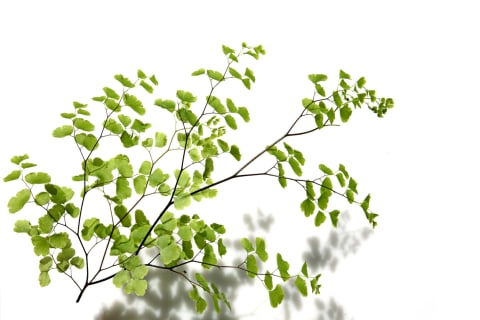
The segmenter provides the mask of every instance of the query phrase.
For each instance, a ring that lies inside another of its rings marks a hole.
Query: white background
[[[157,75],[160,84],[153,97],[172,98],[176,89],[197,90],[202,80],[189,78],[189,74],[198,68],[223,68],[222,43],[237,49],[243,40],[253,45],[263,43],[268,55],[250,64],[258,79],[250,92],[234,86],[229,95],[249,108],[253,120],[231,136],[241,148],[245,160],[281,134],[299,111],[301,98],[311,96],[308,73],[328,73],[333,84],[340,68],[357,78],[365,75],[369,87],[377,90],[378,94],[395,98],[396,107],[380,120],[367,110],[356,111],[348,125],[320,133],[310,141],[292,140],[292,144],[304,151],[309,165],[344,163],[359,183],[360,192],[372,192],[372,208],[381,214],[378,227],[373,234],[363,232],[367,222],[355,220],[361,213],[347,206],[352,221],[343,220],[342,228],[335,233],[327,225],[315,230],[312,222],[303,219],[299,209],[302,194],[280,190],[276,183],[262,180],[232,182],[212,201],[203,206],[205,219],[219,219],[238,236],[262,233],[260,220],[274,221],[266,236],[272,253],[281,249],[297,268],[311,244],[320,244],[324,264],[316,266],[324,273],[322,295],[298,302],[294,295],[283,308],[271,309],[265,292],[260,285],[252,286],[242,284],[234,296],[232,318],[253,319],[479,319],[480,312],[476,306],[480,281],[478,256],[478,168],[477,139],[479,55],[478,40],[479,21],[475,1],[177,1],[169,5],[146,1],[1,1],[0,6],[0,84],[2,116],[0,147],[1,177],[13,170],[9,160],[12,155],[28,153],[41,171],[50,172],[58,181],[74,174],[79,162],[75,149],[65,141],[51,138],[51,130],[63,122],[58,113],[70,111],[72,100],[84,102],[101,93],[102,86],[115,86],[114,74],[134,75],[138,68]],[[127,319],[132,318],[155,319],[151,312],[139,315],[143,303],[167,320],[195,317],[180,310],[186,307],[184,295],[124,300],[109,282],[88,289],[80,304],[75,304],[76,292],[67,278],[55,277],[48,288],[38,288],[37,262],[28,239],[12,231],[14,221],[35,211],[10,215],[5,204],[21,186],[1,183],[0,248],[0,319],[5,320],[22,318],[53,319]],[[248,215],[257,223],[256,229],[240,228]],[[334,239],[347,241],[349,249],[345,250]],[[206,92],[198,90],[200,99]]]

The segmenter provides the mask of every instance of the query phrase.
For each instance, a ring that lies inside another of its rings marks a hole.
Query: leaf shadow
[[[151,270],[146,278],[149,284],[149,288],[143,297],[130,296],[124,295],[109,305],[102,308],[96,316],[94,320],[126,320],[135,319],[154,320],[209,319],[213,320],[220,319],[230,320],[251,317],[253,313],[238,312],[235,308],[241,289],[254,285],[256,280],[249,278],[245,273],[238,270],[223,268],[211,268],[213,269],[200,271],[207,280],[215,283],[219,290],[225,293],[231,304],[232,310],[221,304],[221,313],[215,312],[210,297],[203,295],[208,302],[207,309],[201,314],[196,313],[194,304],[189,297],[191,286],[184,278],[173,272],[166,270]],[[334,273],[341,260],[350,255],[357,253],[362,243],[372,235],[372,231],[366,227],[352,231],[347,229],[349,213],[344,211],[342,222],[334,229],[330,230],[325,241],[313,236],[305,238],[305,249],[301,254],[302,258],[307,262],[313,274],[328,269]],[[347,320],[345,309],[340,302],[331,297],[327,299],[321,295],[312,297],[318,320]],[[289,283],[284,286],[285,295],[284,301],[279,307],[282,311],[282,316],[285,320],[298,318],[294,314],[303,308],[305,301],[293,284]],[[256,214],[244,214],[243,221],[249,233],[254,235],[260,230],[268,233],[275,222],[274,216],[258,210]],[[232,242],[229,251],[234,256],[241,256],[244,252],[238,242],[226,239],[226,243]],[[187,269],[178,271],[191,273],[192,270]],[[266,292],[261,293],[268,297]]]

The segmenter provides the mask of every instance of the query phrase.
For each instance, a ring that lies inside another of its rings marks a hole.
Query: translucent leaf
[[[339,74],[340,79],[351,79],[350,75],[342,70],[340,70],[340,76]]]
[[[238,79],[242,79],[242,75],[235,69],[231,67],[230,66],[228,70],[230,74],[234,77]]]
[[[334,91],[333,94],[334,102],[337,107],[341,107],[343,103],[341,98],[338,92],[339,91]]]
[[[148,269],[146,266],[142,265],[139,266],[132,270],[132,278],[135,279],[144,279],[145,277],[148,273]]]
[[[311,200],[307,198],[301,203],[301,209],[305,216],[307,217],[311,215],[312,215],[315,209],[315,205],[312,200]]]
[[[302,274],[306,277],[308,277],[308,273],[307,264],[305,261],[304,264],[302,266],[301,270]]]
[[[128,116],[121,114],[118,115],[118,120],[121,122],[124,127],[127,127],[131,122],[131,118]]]
[[[156,75],[153,75],[149,77],[149,79],[153,84],[157,86],[158,84],[158,82],[155,76]]]
[[[341,121],[345,123],[346,122],[348,121],[352,113],[352,109],[348,106],[347,105],[341,108],[340,109],[340,113]]]
[[[321,95],[323,97],[327,96],[326,95],[325,90],[320,84],[315,84],[315,88],[317,93]]]
[[[83,228],[81,232],[83,240],[89,241],[92,237],[94,235],[94,231],[95,227],[99,224],[99,219],[97,218],[89,218],[84,221]]]
[[[134,183],[134,188],[136,193],[140,195],[141,195],[145,192],[146,188],[147,180],[145,176],[144,175],[140,175],[136,177],[135,177],[133,181]]]
[[[117,272],[113,278],[113,284],[118,288],[120,288],[131,279],[130,272],[127,270],[122,270],[118,272]]]
[[[30,232],[31,226],[30,222],[27,220],[17,220],[15,223],[14,228],[14,232],[21,233],[26,233]]]
[[[151,124],[149,123],[144,123],[141,121],[137,119],[135,119],[131,127],[131,129],[136,131],[140,133],[142,133],[146,131],[147,129],[151,127]]]
[[[205,161],[205,166],[203,176],[204,180],[205,179],[209,178],[211,174],[214,170],[214,163],[212,158],[207,158]]]
[[[252,70],[247,67],[244,74],[248,78],[253,82],[255,82],[256,79]]]
[[[127,199],[132,196],[132,191],[129,185],[129,180],[123,177],[119,177],[116,181],[116,195],[121,199]]]
[[[120,134],[122,133],[124,129],[123,126],[112,118],[110,118],[104,123],[105,128],[115,134]]]
[[[151,94],[154,90],[153,87],[143,80],[140,81],[140,86],[144,88],[147,92]]]
[[[178,99],[179,99],[183,102],[191,103],[196,102],[197,98],[190,92],[181,90],[177,90],[176,95]]]
[[[107,97],[117,100],[121,97],[114,91],[114,90],[108,87],[104,87],[103,90],[107,96]]]
[[[306,192],[308,199],[312,199],[315,198],[315,192],[313,186],[313,182],[311,181],[306,181],[305,185],[306,189]]]
[[[337,179],[339,183],[342,188],[346,186],[346,182],[344,176],[341,172],[340,172],[336,174]]]
[[[266,287],[268,290],[272,290],[273,287],[272,276],[269,271],[267,271],[264,278],[264,283]]]
[[[354,193],[358,194],[357,187],[357,182],[352,178],[351,177],[348,184],[348,188],[354,192]]]
[[[53,228],[53,225],[54,221],[48,214],[43,216],[38,219],[38,223],[39,231],[42,233],[47,234],[51,232]]]
[[[118,74],[114,76],[115,79],[121,83],[124,87],[133,88],[134,86],[134,84],[127,78],[120,74]]]
[[[338,222],[338,218],[340,214],[340,211],[338,210],[334,210],[330,212],[329,211],[330,218],[332,222],[332,225],[335,227],[337,227]]]
[[[185,225],[178,227],[178,234],[180,238],[184,241],[189,241],[193,238],[193,234],[190,227],[191,226]]]
[[[251,86],[250,79],[246,78],[242,79],[242,82],[247,89],[250,90]]]
[[[129,106],[132,110],[136,112],[137,114],[144,115],[146,111],[141,101],[137,99],[137,97],[133,95],[129,94],[125,94],[123,99],[125,104],[125,105]]]
[[[72,265],[79,269],[83,269],[85,264],[84,259],[80,257],[76,256],[77,257],[73,257],[70,262],[71,262]]]
[[[42,272],[48,272],[51,268],[53,264],[53,261],[51,257],[49,256],[47,256],[43,258],[39,261],[39,270]]]
[[[302,296],[306,297],[308,294],[307,285],[305,279],[299,276],[297,276],[295,281],[295,285]]]
[[[32,236],[31,240],[34,247],[34,251],[37,256],[45,256],[49,254],[49,247],[47,239],[43,237],[39,236]]]
[[[158,148],[164,147],[167,143],[167,138],[166,134],[165,134],[161,132],[156,132],[155,135],[155,147],[160,147]]]
[[[5,177],[4,177],[3,181],[6,182],[15,180],[19,178],[21,174],[21,170],[14,170]]]
[[[81,130],[90,132],[94,130],[95,128],[95,126],[89,121],[85,119],[81,118],[77,118],[73,120],[73,123],[75,127]]]
[[[174,199],[174,205],[175,209],[180,210],[182,210],[190,206],[192,197],[189,195],[183,195],[179,196],[176,196]]]
[[[31,184],[42,184],[49,183],[51,180],[50,176],[46,173],[42,172],[36,172],[34,173],[30,173],[25,176],[25,181]]]
[[[21,164],[21,169],[22,167],[24,169],[33,167],[38,166],[36,164],[27,162],[25,162]]]
[[[152,163],[149,161],[143,161],[140,167],[139,172],[140,173],[146,175],[148,175],[149,174],[152,167]]]
[[[22,189],[13,197],[9,200],[8,204],[9,212],[11,213],[15,213],[21,210],[28,201],[30,198],[31,194],[29,189]]]
[[[279,176],[278,179],[280,184],[284,189],[287,185],[287,181],[285,177],[284,176],[285,172],[282,164],[281,163],[277,163],[278,168],[279,172]]]
[[[223,239],[220,238],[217,243],[218,251],[220,256],[222,256],[226,254],[227,253],[227,249],[225,245],[223,243]]]
[[[180,258],[181,252],[182,252],[180,248],[175,242],[171,242],[168,246],[165,247],[160,249],[160,257],[162,261],[165,265],[169,265],[175,262]]]
[[[70,125],[63,125],[63,126],[56,128],[52,133],[53,137],[60,138],[71,135],[73,131],[73,127]]]
[[[204,312],[207,306],[207,304],[206,300],[201,297],[199,297],[196,301],[195,308],[198,314],[199,312],[200,314]]]
[[[140,79],[146,79],[147,77],[145,73],[140,69],[138,69],[137,72],[137,77]]]
[[[230,115],[226,115],[225,118],[225,120],[228,126],[233,129],[235,130],[237,129],[237,125],[236,121],[234,117]]]
[[[227,46],[223,45],[222,46],[222,50],[225,55],[226,55],[230,54],[235,53],[235,52],[236,51],[231,48]]]
[[[49,285],[51,281],[50,277],[48,273],[49,272],[43,271],[39,273],[39,283],[41,287],[44,287]]]
[[[315,122],[317,126],[319,129],[323,127],[324,125],[323,115],[321,114],[316,114],[314,117]]]
[[[255,256],[250,254],[250,255],[247,256],[246,263],[247,275],[252,278],[254,278],[258,272],[257,262]]]
[[[154,101],[154,105],[158,106],[169,111],[169,112],[173,112],[174,111],[176,107],[176,103],[172,100],[167,100],[157,99]]]
[[[323,164],[320,164],[319,167],[319,169],[323,172],[328,175],[333,175],[334,172],[327,166]]]
[[[206,244],[204,248],[204,255],[202,261],[203,262],[202,266],[207,269],[208,269],[212,266],[217,264],[217,259],[214,251],[212,246],[210,244]]]
[[[196,76],[200,75],[205,74],[205,69],[201,68],[195,71],[190,75],[195,76]]]
[[[60,261],[67,261],[71,259],[75,254],[75,250],[74,249],[70,247],[65,247],[67,248],[63,248],[63,249],[57,256],[57,260]]]
[[[327,209],[330,195],[330,193],[328,193],[322,192],[320,196],[317,201],[317,204],[319,208],[323,210]]]
[[[328,79],[327,75],[321,74],[311,74],[307,76],[311,82],[315,84],[318,82],[322,81],[326,81]]]
[[[369,193],[366,198],[362,201],[361,206],[362,209],[366,212],[368,211],[369,207],[370,200],[371,196]]]
[[[223,152],[227,152],[231,149],[230,148],[227,142],[224,141],[220,139],[217,139],[217,143]]]
[[[278,284],[277,284],[274,290],[269,291],[269,297],[270,303],[273,308],[275,308],[282,303],[284,296],[284,292],[282,287]]]
[[[349,190],[346,191],[346,196],[350,204],[354,202],[354,195],[353,191],[349,189]]]
[[[288,262],[284,260],[283,259],[280,253],[277,253],[277,266],[280,273],[280,275],[283,280],[284,281],[288,280],[290,276],[288,272],[288,270],[290,266]]]
[[[302,170],[299,163],[295,158],[291,157],[288,160],[288,162],[290,165],[293,171],[297,176],[301,176],[302,174]]]
[[[9,160],[13,163],[17,165],[18,165],[23,161],[29,158],[30,157],[26,154],[22,155],[14,156]]]
[[[247,108],[245,107],[239,107],[237,112],[242,118],[245,122],[249,122],[250,120],[249,112]]]
[[[238,147],[239,146],[233,145],[231,145],[230,152],[231,155],[238,161],[240,161],[241,160],[241,156],[240,151]]]
[[[209,96],[208,98],[207,96],[208,102],[208,103],[217,113],[222,114],[226,113],[227,111],[225,107],[222,103],[217,97],[213,96]]]
[[[261,261],[266,262],[268,259],[268,254],[265,249],[265,242],[263,238],[257,237],[256,240],[256,249],[255,251]]]
[[[71,119],[77,116],[76,115],[75,113],[74,113],[62,113],[59,115],[63,118],[67,119]]]
[[[79,213],[80,213],[80,209],[77,207],[72,203],[68,203],[65,207],[66,210],[68,214],[69,214],[74,218],[78,217]]]
[[[326,220],[326,216],[325,215],[322,211],[318,211],[317,216],[316,214],[314,222],[316,227],[318,227]]]
[[[217,71],[208,69],[207,72],[208,77],[214,80],[218,81],[222,81],[223,79],[223,74]]]
[[[84,147],[89,151],[91,151],[96,147],[98,147],[97,140],[95,136],[91,134],[87,134],[81,133],[76,135],[75,136],[75,141],[80,145]]]
[[[246,253],[253,252],[254,250],[253,246],[249,239],[245,238],[242,238],[240,244],[241,242],[242,247],[248,252]]]

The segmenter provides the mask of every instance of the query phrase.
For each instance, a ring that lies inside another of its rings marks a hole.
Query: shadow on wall
[[[149,285],[146,295],[142,297],[137,297],[133,295],[125,296],[123,300],[118,300],[100,310],[94,320],[128,320],[132,319],[151,320],[212,319],[222,319],[229,320],[255,317],[254,312],[237,311],[235,307],[239,292],[247,287],[256,284],[258,280],[249,278],[244,272],[233,269],[213,269],[200,271],[207,280],[215,283],[220,291],[224,292],[231,304],[233,310],[229,310],[221,304],[221,313],[216,313],[208,296],[204,296],[208,302],[208,306],[203,314],[195,313],[194,304],[189,297],[191,286],[184,278],[175,273],[164,270],[150,270],[146,279]],[[349,212],[343,212],[341,222],[336,229],[331,230],[324,242],[313,236],[306,239],[306,246],[302,256],[314,274],[328,269],[334,272],[342,259],[357,252],[361,244],[372,235],[372,231],[367,227],[351,231],[346,229],[349,219]],[[321,295],[314,301],[315,314],[312,319],[321,320],[348,320],[343,306],[333,298],[327,299]],[[291,283],[284,285],[285,297],[281,306],[283,319],[296,319],[295,313],[302,309],[305,300]],[[257,234],[262,231],[268,233],[275,221],[273,215],[267,215],[260,211],[255,215],[245,214],[243,221],[250,234]],[[234,256],[242,256],[244,252],[240,245],[230,245],[234,242],[230,240],[229,251]],[[191,268],[185,268],[184,272],[192,273]],[[264,292],[266,299],[268,304],[268,294]]]

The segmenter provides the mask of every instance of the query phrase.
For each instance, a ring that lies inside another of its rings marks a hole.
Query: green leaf
[[[94,235],[95,227],[100,223],[98,218],[88,218],[90,219],[86,219],[83,224],[83,228],[81,232],[83,240],[89,241],[92,237]]]
[[[197,297],[199,298],[196,300],[195,308],[198,314],[199,312],[200,314],[204,312],[207,306],[207,304],[206,300],[201,297]]]
[[[315,84],[315,88],[317,93],[321,95],[323,97],[327,96],[326,95],[325,90],[320,84]]]
[[[32,236],[31,240],[34,247],[34,251],[37,256],[45,256],[49,254],[49,245],[47,239],[43,237],[39,236]]]
[[[59,115],[63,118],[67,119],[71,119],[76,117],[76,114],[74,113],[62,113]]]
[[[320,164],[319,167],[319,169],[323,172],[328,175],[332,175],[334,174],[333,170],[330,169],[330,168],[323,164]]]
[[[236,51],[231,48],[227,46],[223,45],[222,46],[222,50],[225,55],[234,54],[235,52]]]
[[[352,178],[350,178],[348,185],[348,189],[352,190],[354,193],[358,194],[357,187],[357,182]]]
[[[57,255],[57,260],[60,261],[67,261],[71,259],[75,254],[75,249],[74,249],[70,247],[65,247],[67,248],[63,248],[61,252]]]
[[[146,188],[147,180],[145,176],[144,175],[140,175],[136,177],[135,177],[133,181],[134,183],[134,188],[136,193],[140,195],[141,195],[145,192]]]
[[[156,132],[155,135],[155,147],[156,147],[160,148],[165,146],[167,143],[167,138],[166,134],[165,134],[161,132]]]
[[[358,89],[359,88],[363,88],[366,83],[366,79],[363,77],[361,77],[357,82]]]
[[[98,147],[97,140],[95,136],[91,134],[87,134],[89,135],[82,133],[75,135],[75,139],[76,143],[84,147],[89,151],[91,151],[96,147]]]
[[[313,214],[313,213],[315,209],[315,205],[313,201],[308,198],[301,202],[301,209],[305,216],[308,217]]]
[[[255,82],[256,79],[252,70],[247,67],[245,71],[244,75],[248,78],[253,82]]]
[[[77,268],[79,269],[83,269],[85,265],[84,259],[80,257],[76,256],[71,259],[71,264]]]
[[[11,213],[15,213],[21,210],[28,201],[30,198],[31,194],[29,189],[22,189],[13,197],[9,200],[8,204],[9,212]]]
[[[228,70],[231,75],[236,78],[241,80],[242,79],[242,75],[235,69],[231,67],[230,66]]]
[[[302,176],[302,170],[299,163],[294,157],[290,157],[288,160],[288,162],[290,165],[294,173],[298,176]]]
[[[22,167],[24,169],[33,167],[38,166],[36,164],[27,162],[25,162],[21,164],[21,169]]]
[[[47,234],[51,232],[53,228],[53,226],[54,220],[48,214],[43,216],[38,219],[38,223],[39,231],[42,233]]]
[[[354,202],[354,192],[352,190],[348,189],[346,192],[346,196],[350,204]]]
[[[316,114],[314,117],[315,122],[317,126],[319,129],[323,127],[324,125],[323,115],[321,114]]]
[[[176,107],[176,103],[172,100],[167,100],[157,99],[154,101],[154,105],[158,106],[169,111],[169,112],[173,112],[174,111]]]
[[[184,194],[186,195],[175,196],[174,201],[174,205],[175,209],[180,210],[182,210],[190,206],[192,197],[189,195]]]
[[[13,163],[17,165],[18,165],[23,161],[29,158],[30,157],[26,154],[22,155],[14,156],[9,160]]]
[[[115,79],[121,83],[124,87],[133,88],[135,85],[127,78],[120,74],[118,74],[114,76],[114,80]]]
[[[207,72],[208,77],[214,80],[218,81],[222,81],[223,79],[223,74],[217,71],[208,69]]]
[[[107,96],[108,97],[116,100],[120,99],[120,96],[112,89],[108,87],[104,87],[103,90]]]
[[[343,173],[344,176],[348,179],[350,177],[344,165],[342,163],[341,165],[340,163],[339,168],[338,170]]]
[[[74,108],[79,109],[79,108],[83,108],[87,107],[87,104],[83,104],[79,102],[75,101],[73,101],[73,104]]]
[[[327,209],[330,195],[331,195],[331,192],[322,192],[320,196],[317,201],[317,204],[319,208],[323,210]]]
[[[308,296],[307,285],[305,279],[299,276],[297,276],[295,281],[295,285],[300,293],[301,293],[301,295],[305,297]]]
[[[338,92],[339,91],[334,91],[333,94],[334,102],[337,107],[341,107],[343,103],[341,98]]]
[[[125,284],[131,279],[130,272],[127,270],[122,270],[118,272],[117,272],[113,278],[113,283],[117,288],[121,288]]]
[[[29,221],[27,220],[17,220],[15,223],[14,228],[14,232],[21,233],[26,233],[30,232],[31,228],[31,225]]]
[[[222,114],[226,113],[227,111],[225,107],[222,103],[217,97],[213,96],[208,96],[207,99],[208,99],[208,103],[217,113]]]
[[[50,277],[48,273],[49,272],[43,271],[41,272],[40,272],[38,280],[41,287],[45,287],[49,285],[51,281]]]
[[[245,107],[239,107],[237,112],[242,118],[245,122],[249,122],[250,120],[249,112],[247,108]]]
[[[369,193],[364,200],[363,200],[361,204],[361,208],[366,212],[368,211],[369,207],[370,200],[371,196]]]
[[[330,212],[329,211],[330,218],[332,222],[332,225],[335,227],[337,227],[338,222],[338,218],[340,214],[340,211],[338,210],[334,210]]]
[[[230,150],[230,154],[238,161],[242,160],[241,159],[241,156],[240,151],[238,147],[239,146],[233,145],[231,145]]]
[[[205,69],[201,68],[195,71],[190,75],[194,76],[198,76],[204,74],[205,74]]]
[[[346,186],[346,182],[344,176],[341,172],[340,172],[336,174],[337,179],[339,183],[342,188]]]
[[[59,248],[61,249],[66,248],[71,246],[71,242],[67,233],[65,232],[60,232],[62,233],[57,233],[53,234],[47,238],[50,247],[55,248]]]
[[[95,128],[95,126],[89,121],[85,119],[81,118],[77,118],[73,120],[73,123],[74,125],[77,129],[89,132],[93,131]]]
[[[157,86],[158,84],[158,82],[155,76],[156,75],[151,75],[153,76],[149,77],[149,79],[153,84]]]
[[[348,121],[352,113],[352,109],[347,105],[344,105],[346,106],[340,108],[340,113],[341,121],[345,123]]]
[[[137,99],[137,97],[133,95],[129,94],[126,93],[124,96],[124,101],[125,105],[129,106],[133,111],[140,115],[144,115],[146,111],[141,101]]]
[[[237,129],[237,125],[236,121],[234,117],[230,115],[226,115],[225,118],[225,120],[228,126],[233,129],[235,130]]]
[[[340,74],[339,75],[340,79],[351,79],[350,75],[342,70],[340,70]]]
[[[246,263],[247,275],[252,278],[254,278],[258,272],[257,262],[255,256],[251,254],[247,256]]]
[[[70,136],[71,135],[73,131],[73,127],[70,125],[64,125],[62,126],[57,128],[52,132],[52,136],[57,138],[61,138],[66,136]]]
[[[140,79],[146,79],[147,77],[145,73],[140,69],[138,69],[137,72],[137,77]]]
[[[282,303],[284,296],[284,292],[282,287],[278,284],[277,284],[274,290],[269,291],[269,297],[270,303],[273,308],[275,308]]]
[[[178,99],[179,99],[183,102],[192,103],[196,102],[197,98],[190,92],[181,90],[177,90],[176,95]]]
[[[289,279],[290,277],[288,270],[290,266],[288,262],[284,260],[283,259],[280,253],[277,253],[277,266],[280,273],[280,275],[283,281],[285,281]]]
[[[326,81],[328,79],[327,75],[321,74],[311,74],[307,76],[311,82],[315,84],[318,82],[322,81]]]
[[[272,277],[271,273],[268,271],[267,271],[264,278],[264,283],[266,287],[269,291],[272,290],[273,286]]]
[[[240,244],[241,242],[241,246],[247,251],[247,253],[255,251],[252,244],[249,239],[245,238],[242,238]]]
[[[124,128],[123,126],[114,119],[113,118],[109,118],[105,123],[104,125],[106,129],[115,134],[120,134],[123,132]]]
[[[223,243],[223,239],[220,238],[217,243],[217,248],[220,256],[222,256],[226,254],[227,253],[227,249],[225,245]]]
[[[326,216],[325,215],[322,211],[318,211],[317,216],[316,214],[314,222],[316,227],[318,227],[326,220]]]
[[[148,175],[150,172],[152,168],[152,163],[149,161],[143,161],[139,169],[139,173],[146,175]]]
[[[287,181],[285,177],[284,178],[285,172],[283,166],[281,163],[277,163],[277,166],[279,171],[279,175],[278,179],[280,184],[284,189],[287,185]]]
[[[247,89],[249,90],[251,89],[251,85],[250,80],[251,79],[245,78],[241,80],[243,81],[242,82]]]
[[[53,264],[53,261],[51,257],[49,256],[47,256],[43,258],[39,261],[39,270],[42,272],[48,272],[51,268]]]
[[[42,172],[36,172],[34,173],[30,173],[25,176],[25,181],[31,184],[43,184],[48,183],[51,181],[51,177],[46,173]]]
[[[6,182],[15,180],[19,178],[21,174],[21,170],[14,170],[5,177],[4,177],[3,181]]]
[[[263,238],[257,237],[256,240],[256,249],[255,251],[258,256],[261,260],[261,261],[266,262],[268,259],[268,254],[265,249],[265,242]]]
[[[315,192],[313,188],[313,182],[309,180],[305,183],[306,192],[308,199],[312,199],[315,198]]]
[[[306,277],[308,277],[308,273],[307,264],[305,261],[303,265],[302,264],[301,273]]]

